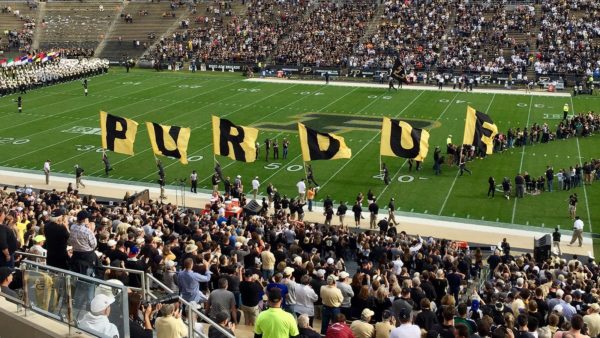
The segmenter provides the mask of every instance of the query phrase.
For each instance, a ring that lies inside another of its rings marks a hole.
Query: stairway
[[[46,2],[38,2],[37,6],[36,27],[34,33],[31,49],[35,50],[39,49],[40,40],[42,32],[42,23],[44,16],[45,18],[46,6]]]
[[[118,15],[115,16],[103,38],[98,45],[95,50],[94,55],[100,55],[103,51],[106,46],[107,42],[112,35],[118,22],[122,20],[121,16],[126,10],[130,2],[126,1],[122,5]]]

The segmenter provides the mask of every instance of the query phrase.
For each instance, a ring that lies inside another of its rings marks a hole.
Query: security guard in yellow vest
[[[565,103],[563,109],[563,120],[566,120],[569,112],[569,107],[568,103]]]

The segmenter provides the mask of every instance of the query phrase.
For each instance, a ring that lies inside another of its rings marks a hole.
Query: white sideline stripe
[[[515,91],[504,89],[488,89],[474,88],[472,93],[481,94],[492,94],[532,96],[557,97],[571,97],[571,93],[545,92],[536,92],[528,93],[524,90]],[[269,78],[253,78],[244,80],[246,82],[262,82],[271,83],[294,84],[315,85],[319,85],[323,84],[323,81],[309,80],[293,80]],[[372,88],[387,89],[387,84],[368,83],[356,82],[330,81],[329,86],[352,87]],[[414,85],[405,85],[401,90],[435,91],[439,91],[436,86]],[[449,90],[441,90],[441,92],[463,92],[460,90],[447,89]]]
[[[533,100],[533,95],[530,99],[529,107],[528,112],[527,122],[525,126],[525,128],[529,128],[530,118]],[[520,164],[519,171],[519,175],[522,171],[525,153],[525,150],[527,146],[523,145],[522,146],[522,151]],[[516,213],[517,202],[518,198],[515,196],[513,205],[513,209],[512,214],[511,223],[514,223],[514,221]]]
[[[401,222],[417,224],[425,226],[429,226],[450,228],[455,230],[464,229],[484,232],[496,235],[500,232],[506,235],[513,236],[533,237],[538,238],[548,233],[541,229],[538,231],[496,227],[442,220],[428,219],[417,216],[407,216],[397,215],[397,219]],[[160,188],[143,186],[132,184],[109,182],[98,180],[86,180],[86,186],[91,188],[120,189],[132,192],[139,192],[148,189],[152,195],[160,194]],[[15,177],[27,180],[37,180],[41,182],[46,179],[43,174],[28,173],[16,171],[0,169],[0,175]],[[195,194],[186,194],[186,198],[195,201],[206,201],[211,199],[211,194],[201,193]],[[74,178],[53,175],[50,179],[54,182],[59,182],[65,184],[73,182]],[[588,245],[592,245],[592,239],[588,234],[584,234],[584,244]],[[313,207],[314,212],[319,213],[323,213],[323,207]],[[165,189],[168,194],[174,194],[175,189]],[[387,211],[379,213],[379,217],[387,217]],[[39,188],[44,189],[45,185],[41,184]],[[102,196],[106,198],[111,196]]]
[[[588,219],[589,231],[592,232],[592,223],[589,205],[586,187],[585,182],[581,185],[583,186],[585,205],[586,204],[587,217]],[[581,151],[580,150],[579,137],[576,137],[576,141],[578,153],[579,162],[580,166],[583,166],[582,161]],[[571,107],[573,114],[575,114],[575,110],[573,100],[571,96]]]
[[[457,170],[455,177],[451,186],[446,196],[438,214],[439,215],[441,215],[443,211],[451,193],[459,175],[460,170],[461,169]],[[485,112],[487,114],[496,96],[496,94],[494,94],[491,99],[489,104]]]
[[[325,183],[321,185],[321,189],[325,186],[343,170],[353,159],[357,158],[359,153],[360,153],[372,142],[381,134],[381,129],[369,140],[365,144],[359,151],[352,155],[352,157],[347,161],[331,176],[329,178]],[[399,116],[403,112],[417,100],[424,92],[422,90],[400,113],[395,116]],[[359,114],[376,102],[383,96],[387,93],[378,96],[377,99],[373,100],[366,106],[361,109],[361,110],[356,113]]]

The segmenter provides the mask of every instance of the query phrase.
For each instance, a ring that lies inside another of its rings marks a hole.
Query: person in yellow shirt
[[[375,329],[373,325],[369,323],[369,322],[374,314],[374,312],[368,308],[364,308],[361,314],[361,319],[353,321],[350,327],[353,333],[355,338],[373,338],[375,334]]]
[[[320,290],[320,294],[322,301],[323,306],[322,315],[322,320],[321,333],[322,335],[326,334],[329,323],[331,321],[333,322],[334,318],[340,313],[340,307],[344,299],[341,290],[336,286],[337,276],[333,275],[329,275],[327,279],[327,285],[322,286]]]
[[[262,270],[263,278],[268,281],[272,277],[274,273],[274,269],[276,260],[274,255],[270,250],[270,246],[269,244],[265,244],[265,248],[264,249],[261,253]]]
[[[177,305],[173,304],[164,304],[160,310],[160,314],[161,316],[157,318],[155,323],[156,335],[157,338],[180,338],[188,336],[188,331],[187,327],[181,318],[181,310]]]
[[[24,234],[25,234],[27,230],[27,226],[30,222],[24,214],[23,212],[19,212],[16,217],[17,221],[16,223],[17,231],[17,238],[21,246],[25,244],[24,239]]]
[[[308,211],[312,211],[313,202],[316,194],[316,190],[315,187],[311,186],[310,185],[307,191],[306,196],[308,203]]]
[[[277,288],[271,288],[268,292],[268,302],[269,308],[258,315],[254,328],[255,337],[260,338],[288,338],[300,335],[299,334],[299,330],[295,318],[290,313],[286,312],[281,309],[282,298],[281,289]]]

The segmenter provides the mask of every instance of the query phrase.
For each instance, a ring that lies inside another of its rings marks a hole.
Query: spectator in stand
[[[350,327],[346,323],[346,317],[341,313],[337,313],[334,318],[332,324],[327,328],[327,332],[324,338],[355,338],[355,337]]]
[[[244,273],[244,280],[240,284],[240,288],[242,304],[240,308],[244,315],[245,325],[254,325],[257,317],[260,312],[258,306],[261,299],[261,295],[263,291],[262,285],[255,279],[255,276],[252,271],[248,270]]]
[[[268,291],[268,302],[269,308],[259,314],[254,327],[255,338],[266,338],[289,337],[293,337],[299,335],[298,327],[295,318],[290,314],[282,310],[281,306],[283,298],[280,288],[273,288]]]
[[[373,325],[369,323],[374,314],[372,310],[365,308],[361,313],[360,320],[354,320],[350,327],[355,338],[372,338],[375,333],[375,329]]]
[[[177,302],[173,304],[164,304],[159,311],[160,316],[155,320],[156,334],[156,338],[180,338],[187,337],[188,333],[188,328],[181,318],[182,310]]]
[[[206,282],[210,282],[212,272],[207,269],[204,275],[193,271],[194,262],[192,258],[186,258],[183,263],[184,270],[178,273],[177,280],[181,295],[184,300],[198,304],[203,303],[209,299],[200,291],[199,283]]]
[[[340,289],[336,286],[336,282],[337,278],[335,275],[329,275],[327,278],[327,285],[321,287],[320,292],[320,296],[322,300],[322,316],[321,335],[325,334],[328,332],[327,328],[330,322],[334,320],[339,313],[340,315],[340,308],[342,304],[344,298]],[[345,321],[345,315],[344,318]]]
[[[220,328],[228,333],[232,336],[236,336],[233,331],[235,329],[235,325],[229,321],[229,314],[226,312],[220,312],[215,315],[215,322]],[[215,327],[215,325],[210,325],[208,332],[208,338],[227,338],[227,336],[220,330]]]
[[[0,266],[14,268],[14,252],[18,250],[19,244],[17,237],[15,223],[13,216],[7,214],[6,210],[2,207],[0,210],[0,249],[1,253],[0,258]]]
[[[110,322],[108,318],[111,312],[111,306],[115,301],[115,297],[110,297],[102,293],[98,293],[92,300],[90,304],[90,311],[86,313],[78,323],[78,327],[88,332],[105,337],[119,337],[119,332],[116,325]]]
[[[228,314],[228,319],[231,319],[231,322],[234,328],[237,321],[237,311],[235,299],[234,294],[230,291],[227,290],[228,286],[228,279],[223,277],[218,280],[218,284],[219,288],[210,293],[208,300],[206,304],[206,311],[211,318],[215,319],[219,313],[223,312]]]

